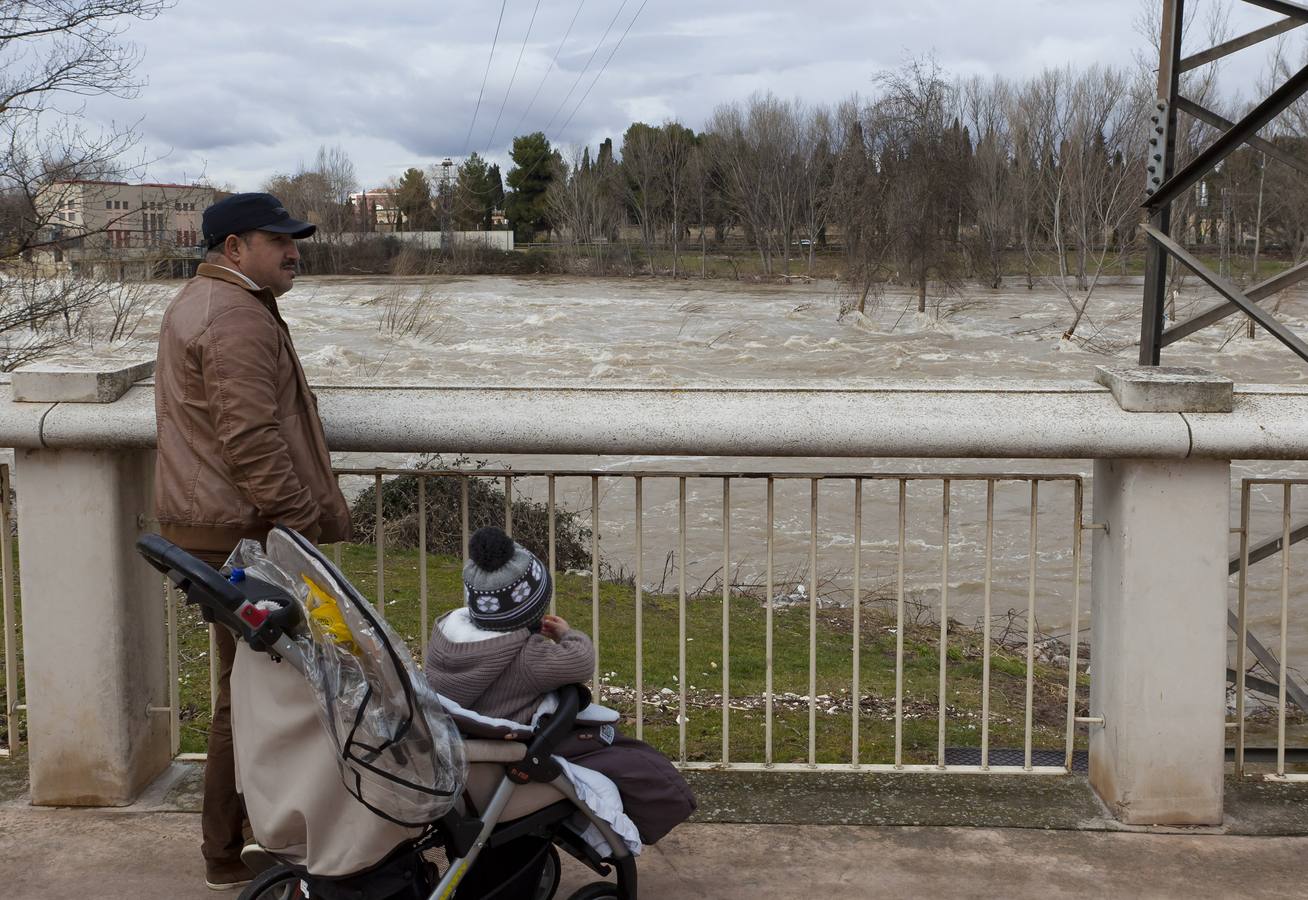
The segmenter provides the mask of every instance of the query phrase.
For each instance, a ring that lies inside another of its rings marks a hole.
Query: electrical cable
[[[632,19],[605,61],[603,65],[582,96],[572,113],[560,128],[559,133],[563,132],[584,103],[589,94],[610,63],[648,2],[648,0],[643,0]]]
[[[546,72],[538,84],[532,97],[514,129],[515,133],[520,132],[522,127],[535,103],[545,82],[550,75],[584,5],[587,0],[580,0],[577,8]]]
[[[647,4],[649,0],[644,0],[631,19],[623,33],[614,46],[601,68],[597,73],[568,118],[559,129],[560,134],[568,125],[584,103],[589,94],[612,60]],[[627,0],[623,0],[623,4],[619,8],[618,12],[610,23],[599,43],[596,47],[578,79],[573,86],[574,91],[580,79],[584,74],[595,54],[602,45],[604,40],[626,4]],[[523,176],[524,179],[530,177],[543,161],[552,157],[553,153],[539,158]],[[561,104],[555,115],[563,108]],[[569,97],[573,91],[569,90]],[[569,99],[565,97],[564,103]],[[550,128],[548,123],[546,129]]]
[[[535,6],[512,74],[489,138],[486,145],[488,153],[493,147],[494,139],[519,69],[539,8],[541,0],[536,0]]]
[[[488,77],[503,18],[504,12],[507,5],[507,0],[503,0],[486,68],[473,115],[465,141],[462,155],[466,156],[471,137]]]
[[[581,80],[588,70],[595,56],[610,32],[628,1],[622,0],[622,3],[592,52],[586,63],[561,103],[542,131],[548,133],[553,123],[575,91]]]

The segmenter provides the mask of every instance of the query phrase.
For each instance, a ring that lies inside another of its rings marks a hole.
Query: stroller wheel
[[[551,900],[554,896],[559,884],[561,875],[561,864],[558,850],[551,844],[548,849],[538,888],[534,894],[532,900]]]
[[[239,896],[238,900],[304,900],[306,896],[302,889],[300,872],[288,866],[277,865],[261,873],[250,882]]]
[[[607,900],[611,897],[615,900],[619,896],[616,883],[598,881],[586,885],[579,889],[570,896],[567,900]]]

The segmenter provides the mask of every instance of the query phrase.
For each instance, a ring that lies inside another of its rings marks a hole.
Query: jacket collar
[[[197,269],[197,277],[207,277],[226,282],[247,290],[273,309],[277,309],[275,296],[269,288],[252,288],[249,281],[237,273],[221,266],[202,262]]]

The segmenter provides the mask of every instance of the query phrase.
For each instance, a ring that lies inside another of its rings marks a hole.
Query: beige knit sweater
[[[425,659],[425,676],[435,691],[465,707],[486,716],[503,718],[522,723],[529,723],[543,696],[565,684],[585,682],[591,677],[595,661],[595,651],[591,640],[582,632],[572,629],[557,642],[523,628],[482,640],[451,641],[442,626],[455,611],[440,618],[433,627]]]

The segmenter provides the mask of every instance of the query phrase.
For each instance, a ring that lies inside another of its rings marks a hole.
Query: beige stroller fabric
[[[286,662],[277,662],[240,641],[231,678],[231,706],[238,789],[243,793],[256,840],[269,851],[318,875],[328,877],[351,874],[376,864],[404,841],[420,835],[421,829],[400,827],[373,813],[346,790],[335,755],[335,745],[318,718],[317,703],[306,678]]]

